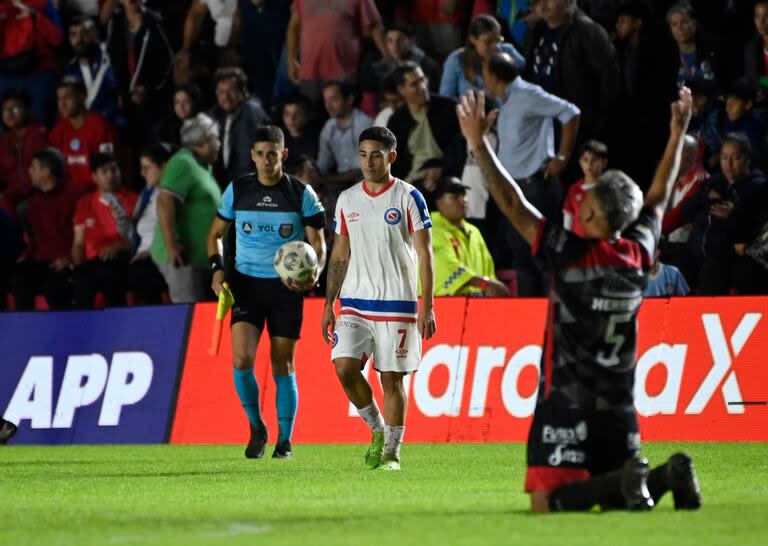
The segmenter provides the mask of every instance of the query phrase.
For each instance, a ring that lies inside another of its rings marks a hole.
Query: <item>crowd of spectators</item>
[[[680,174],[663,225],[663,241],[647,291],[649,296],[768,293],[768,186],[765,181],[768,122],[768,0],[211,0],[0,0],[0,308],[89,308],[95,305],[199,301],[212,298],[204,240],[228,181],[254,168],[250,154],[253,129],[271,123],[283,128],[287,150],[286,170],[314,187],[331,219],[339,192],[360,180],[357,139],[361,131],[374,124],[389,126],[399,142],[392,173],[420,188],[433,215],[438,295],[545,296],[549,282],[523,242],[499,212],[458,128],[454,104],[468,90],[485,90],[494,122],[487,138],[530,202],[549,217],[562,217],[565,227],[580,236],[579,208],[582,199],[607,168],[624,170],[646,189],[667,137],[669,106],[681,84],[692,88],[695,114],[685,144]]]

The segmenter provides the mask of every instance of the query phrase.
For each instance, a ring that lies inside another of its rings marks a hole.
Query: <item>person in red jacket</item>
[[[27,247],[16,265],[11,284],[17,310],[33,309],[36,293],[43,293],[50,309],[65,309],[71,306],[71,288],[69,282],[71,263],[70,256],[72,241],[72,224],[77,197],[65,180],[65,165],[63,155],[54,148],[44,148],[34,153],[29,170],[30,177],[35,190],[27,202],[26,210],[22,218],[26,231]]]
[[[24,89],[29,92],[36,118],[47,123],[52,121],[52,99],[56,78],[55,65],[55,49],[62,43],[63,37],[58,12],[52,0],[0,0],[0,96],[11,89]]]
[[[95,189],[90,163],[92,158],[99,153],[114,153],[116,141],[115,129],[106,118],[97,113],[87,111],[85,106],[86,92],[84,84],[73,77],[63,77],[56,89],[57,102],[60,118],[58,122],[51,131],[48,144],[57,148],[64,154],[73,187],[82,194]]]
[[[91,308],[96,292],[102,291],[109,305],[125,305],[126,280],[125,275],[133,249],[132,244],[134,229],[131,214],[136,205],[137,195],[122,189],[120,168],[114,155],[110,153],[95,154],[91,163],[92,175],[98,189],[80,198],[75,211],[74,224],[74,238],[72,248],[72,260],[75,266],[72,279],[74,296],[74,303],[77,308]]]
[[[6,131],[0,135],[0,193],[10,209],[9,213],[14,214],[20,202],[29,197],[33,189],[28,170],[35,152],[46,146],[47,142],[47,129],[41,124],[30,120],[30,99],[28,94],[22,91],[12,91],[5,94],[0,102],[2,110],[2,123]]]

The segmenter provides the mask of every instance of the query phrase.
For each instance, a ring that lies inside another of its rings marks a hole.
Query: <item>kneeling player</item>
[[[651,509],[663,494],[672,489],[676,508],[697,509],[702,502],[691,459],[683,454],[673,455],[667,463],[649,472],[647,461],[639,456],[640,441],[633,401],[634,374],[636,362],[636,318],[660,233],[661,219],[678,172],[682,144],[692,111],[690,90],[682,89],[679,101],[672,105],[671,134],[645,201],[638,186],[621,171],[607,171],[586,195],[579,214],[586,238],[571,234],[558,223],[547,220],[526,201],[519,187],[502,168],[483,136],[489,121],[485,118],[482,92],[477,101],[471,90],[457,107],[461,128],[488,183],[490,192],[503,213],[531,246],[534,255],[553,275],[537,403],[528,439],[528,467],[525,488],[530,494],[533,511],[587,510],[596,505],[606,508]]]
[[[283,173],[282,162],[287,157],[282,130],[273,126],[256,128],[251,155],[258,172],[242,175],[229,184],[222,197],[222,202],[207,239],[207,247],[214,273],[212,287],[216,295],[220,293],[224,279],[222,258],[218,253],[218,241],[225,233],[230,223],[235,223],[236,237],[235,268],[229,281],[235,300],[232,310],[231,327],[235,388],[249,420],[252,434],[244,455],[249,458],[262,458],[268,431],[260,415],[259,390],[253,371],[254,360],[261,333],[265,323],[269,333],[272,370],[276,385],[276,401],[279,425],[278,437],[273,458],[290,458],[292,453],[291,438],[298,402],[294,360],[296,343],[299,338],[303,314],[303,292],[314,286],[325,262],[324,211],[313,190],[294,177]],[[273,267],[276,251],[286,242],[304,239],[305,235],[319,257],[318,273],[303,285],[284,286]]]
[[[403,383],[404,375],[417,371],[421,357],[421,337],[430,338],[436,329],[433,308],[433,265],[430,228],[431,222],[423,196],[414,187],[391,176],[390,166],[397,156],[395,136],[385,127],[372,127],[362,132],[359,138],[360,164],[366,179],[340,194],[335,213],[335,238],[328,271],[327,298],[322,323],[323,334],[327,342],[333,342],[332,359],[344,390],[372,432],[372,443],[366,455],[366,465],[370,468],[400,470],[400,446],[403,438],[407,401]],[[370,386],[360,371],[371,356],[376,370],[380,373],[384,396],[384,419],[379,411]],[[420,309],[417,298],[417,272],[420,276],[423,296]],[[340,293],[340,318],[335,318],[334,303]]]

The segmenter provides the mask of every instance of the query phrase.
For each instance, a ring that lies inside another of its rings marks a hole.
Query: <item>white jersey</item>
[[[415,322],[417,314],[417,290],[418,260],[413,243],[413,232],[432,227],[425,200],[417,189],[400,179],[392,178],[391,182],[379,193],[374,194],[361,182],[341,193],[337,202],[334,221],[334,233],[349,236],[350,248],[350,258],[344,281],[340,291],[341,315],[354,315],[374,321]]]

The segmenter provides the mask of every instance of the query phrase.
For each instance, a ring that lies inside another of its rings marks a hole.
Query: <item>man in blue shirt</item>
[[[499,136],[499,147],[498,156],[502,165],[519,184],[527,200],[549,217],[557,217],[563,198],[559,178],[575,145],[580,119],[580,109],[573,104],[544,91],[540,86],[526,82],[519,74],[517,65],[509,54],[502,52],[494,53],[483,73],[488,91],[500,100],[501,106],[498,116],[497,132]],[[496,264],[498,269],[513,268],[517,271],[519,293],[523,296],[543,296],[548,285],[533,264],[527,245],[506,220],[502,219],[506,250],[512,250],[499,257],[510,261]],[[554,149],[553,118],[557,118],[562,125],[561,143],[556,155]]]
[[[270,337],[272,370],[276,385],[276,401],[279,426],[279,434],[273,458],[291,458],[291,438],[298,402],[294,363],[296,342],[299,338],[303,314],[303,293],[313,287],[325,264],[324,210],[311,187],[283,172],[283,162],[287,157],[282,130],[274,126],[263,126],[255,130],[251,155],[258,171],[237,177],[227,187],[207,239],[207,247],[213,273],[212,288],[218,296],[225,278],[222,257],[219,253],[218,243],[233,222],[236,235],[235,267],[228,279],[235,301],[232,311],[231,326],[235,388],[250,423],[251,437],[244,454],[248,458],[262,458],[267,437],[267,429],[261,417],[259,403],[259,389],[253,373],[255,354],[265,322]],[[305,235],[320,259],[317,274],[303,285],[295,284],[288,286],[282,283],[273,266],[275,253],[286,242],[304,240]]]
[[[688,295],[691,291],[685,279],[677,267],[664,264],[659,261],[660,252],[657,248],[655,255],[655,260],[651,268],[646,287],[644,291],[644,297],[661,297],[684,296]]]

